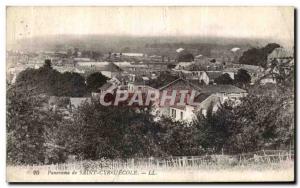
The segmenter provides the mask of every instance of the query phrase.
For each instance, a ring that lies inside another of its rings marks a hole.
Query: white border
[[[0,141],[0,149],[1,153],[0,158],[0,177],[1,187],[15,186],[17,185],[8,185],[5,180],[6,180],[5,168],[6,168],[5,160],[6,150],[6,139],[5,130],[6,124],[5,120],[6,112],[6,106],[5,102],[6,94],[5,71],[6,70],[5,63],[6,48],[5,45],[5,33],[6,29],[5,18],[6,20],[5,12],[6,6],[75,6],[86,6],[90,5],[107,6],[143,6],[147,5],[156,6],[192,6],[190,5],[199,6],[232,6],[236,5],[241,6],[294,6],[298,9],[300,6],[300,0],[251,0],[253,1],[245,0],[206,0],[202,1],[192,0],[128,0],[102,0],[101,2],[93,0],[48,0],[44,1],[38,0],[0,0],[0,27],[1,25],[0,34],[0,76],[1,74],[0,89],[1,96],[0,105],[1,132]],[[297,90],[300,86],[300,82],[297,78]],[[297,153],[299,156],[299,143],[297,143]],[[57,185],[57,187],[63,187],[67,185]],[[297,71],[299,74],[300,69],[297,65]],[[297,47],[297,56],[299,53],[299,47]],[[300,114],[298,109],[297,114],[298,118]],[[298,15],[297,23],[297,27],[298,25],[299,16]],[[44,185],[36,185],[36,187],[40,187]],[[255,185],[259,187],[263,187],[263,185]],[[80,187],[84,187],[87,185],[80,185]],[[220,185],[213,185],[214,188]],[[100,185],[106,187],[110,185]],[[164,185],[154,185],[160,187]],[[299,107],[299,98],[297,104]],[[124,185],[129,187],[133,185]],[[297,163],[299,168],[299,160]],[[298,131],[297,135],[299,136],[299,131]],[[299,15],[299,9],[297,14]],[[231,184],[226,186],[232,186]],[[299,93],[299,90],[296,91]]]

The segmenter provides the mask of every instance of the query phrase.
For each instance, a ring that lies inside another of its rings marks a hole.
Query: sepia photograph
[[[55,182],[130,183],[246,183],[276,182],[295,183],[295,110],[295,18],[296,12],[293,6],[6,6],[6,176],[6,181],[10,183],[25,182]]]

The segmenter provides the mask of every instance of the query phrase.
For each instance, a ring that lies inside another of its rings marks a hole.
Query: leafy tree
[[[25,91],[30,91],[30,93],[28,94],[35,95],[49,93],[51,92],[52,85],[54,85],[57,81],[58,76],[59,77],[60,73],[52,68],[51,63],[47,60],[45,60],[45,65],[38,69],[27,69],[21,72],[18,76],[16,80],[16,85],[17,85],[19,89],[21,89]]]
[[[113,159],[118,158],[141,157],[157,155],[161,152],[157,143],[156,133],[158,128],[153,121],[152,116],[147,112],[140,111],[138,114],[133,108],[123,107],[115,107],[111,106],[107,107],[103,106],[97,101],[93,101],[92,104],[83,104],[74,116],[74,125],[72,134],[77,141],[69,144],[73,146],[71,147],[76,149],[74,154],[80,154],[82,158],[96,160],[104,157]]]
[[[16,84],[19,90],[30,91],[29,95],[49,94],[47,95],[63,96],[80,97],[86,95],[86,88],[85,81],[84,77],[77,73],[66,72],[62,74],[52,68],[50,60],[45,60],[44,66],[38,69],[27,69],[21,72],[18,76],[16,80]]]
[[[242,56],[240,57],[239,62],[241,64],[255,65],[260,66],[264,68],[266,68],[267,64],[267,56],[275,49],[281,46],[275,43],[270,43],[265,46],[266,47],[260,48],[252,48],[244,52]]]
[[[175,122],[169,118],[164,117],[160,122],[159,142],[162,150],[163,150],[164,154],[164,155],[171,156],[186,156],[201,155],[204,153],[204,149],[196,142],[197,138],[195,133],[197,132],[197,128],[194,126],[187,126],[186,122],[179,121],[175,121]]]
[[[60,114],[49,111],[45,109],[44,105],[47,101],[47,98],[39,95],[35,96],[31,96],[30,91],[24,91],[15,86],[12,86],[8,89],[7,96],[7,161],[12,164],[30,164],[53,163],[64,162],[67,158],[65,150],[65,137],[71,133],[65,131],[65,124]]]
[[[204,148],[207,153],[221,153],[224,148],[228,140],[231,135],[229,126],[232,122],[232,120],[234,116],[232,110],[232,108],[225,103],[224,105],[220,106],[220,107],[217,112],[213,112],[212,108],[213,110],[212,104],[207,111],[206,117],[200,113],[197,114],[197,118],[193,121],[193,125],[198,128],[196,132],[197,136],[197,141],[199,145],[203,148]]]
[[[50,59],[46,59],[45,62],[44,67],[48,69],[52,68],[51,60]]]
[[[44,147],[43,145],[45,142],[43,135],[43,121],[46,115],[41,112],[38,107],[40,102],[38,97],[30,97],[27,93],[21,92],[16,87],[12,87],[8,89],[7,96],[7,162],[14,164],[31,164],[42,163],[44,160]]]
[[[251,81],[251,77],[247,71],[248,70],[241,69],[240,68],[235,76],[235,83],[237,83],[237,84],[245,86],[245,85],[250,83]]]
[[[50,93],[51,95],[60,96],[80,97],[84,96],[86,92],[86,88],[85,81],[84,77],[77,73],[71,72],[66,72],[62,74],[60,74],[57,78],[57,79],[56,83],[52,85]]]
[[[231,135],[229,143],[227,147],[229,151],[238,153],[245,152],[255,151],[263,149],[282,149],[291,144],[293,139],[293,133],[294,129],[293,126],[294,122],[293,113],[293,104],[287,97],[283,96],[279,97],[265,96],[249,96],[243,100],[242,104],[235,109],[234,110],[235,117],[233,123],[229,125],[230,127]]]
[[[176,67],[176,65],[172,64],[168,64],[167,67],[168,69],[172,69]]]
[[[97,73],[93,73],[87,77],[87,89],[89,92],[93,92],[95,91],[104,84],[105,84],[108,79],[107,77],[103,75],[99,72],[95,72]]]
[[[222,74],[222,75],[215,79],[215,83],[220,84],[233,84],[233,80],[228,73],[224,73],[226,74]]]
[[[194,61],[194,56],[193,54],[188,52],[185,50],[181,52],[180,52],[177,58],[177,61],[180,62],[190,62]]]

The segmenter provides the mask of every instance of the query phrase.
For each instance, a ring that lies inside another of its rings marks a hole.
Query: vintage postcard
[[[72,6],[30,7],[7,6],[6,11],[6,99],[6,145],[7,149],[6,173],[7,182],[194,182],[295,182],[295,114],[294,7],[132,7],[102,7],[96,6],[76,7]]]

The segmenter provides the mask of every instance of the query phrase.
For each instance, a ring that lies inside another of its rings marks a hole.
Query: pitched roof
[[[200,90],[200,88],[196,85],[182,78],[179,78],[171,82],[160,88],[159,89],[159,90],[163,90],[169,87],[174,84],[178,84],[180,86],[188,88],[186,89],[191,89],[191,88],[196,90]]]
[[[248,91],[239,88],[235,86],[231,85],[223,85],[219,84],[221,85],[209,85],[201,86],[201,93],[245,93]]]
[[[229,51],[235,52],[241,49],[239,47],[235,47],[233,48]]]
[[[183,48],[179,48],[175,50],[177,51],[175,52],[179,53],[185,50]]]
[[[277,48],[272,51],[273,52],[269,54],[268,57],[269,58],[273,59],[274,58],[282,58],[293,57],[294,55],[293,56],[293,52],[292,50],[288,50],[284,48],[280,47],[281,48]]]
[[[178,77],[177,76],[167,75],[163,75],[165,76],[160,76],[156,79],[154,79],[150,80],[148,84],[146,84],[153,88],[158,89],[178,79]]]
[[[194,101],[200,103],[204,101],[206,99],[212,94],[209,93],[200,93],[199,95],[195,97]]]
[[[208,71],[206,72],[210,80],[211,79],[215,79],[219,77],[224,73],[220,71]]]
[[[213,95],[208,96],[206,99],[205,98],[202,102],[201,100],[201,107],[205,109],[207,109],[211,106],[210,105],[216,106],[214,105],[219,105],[221,104],[220,97]]]

